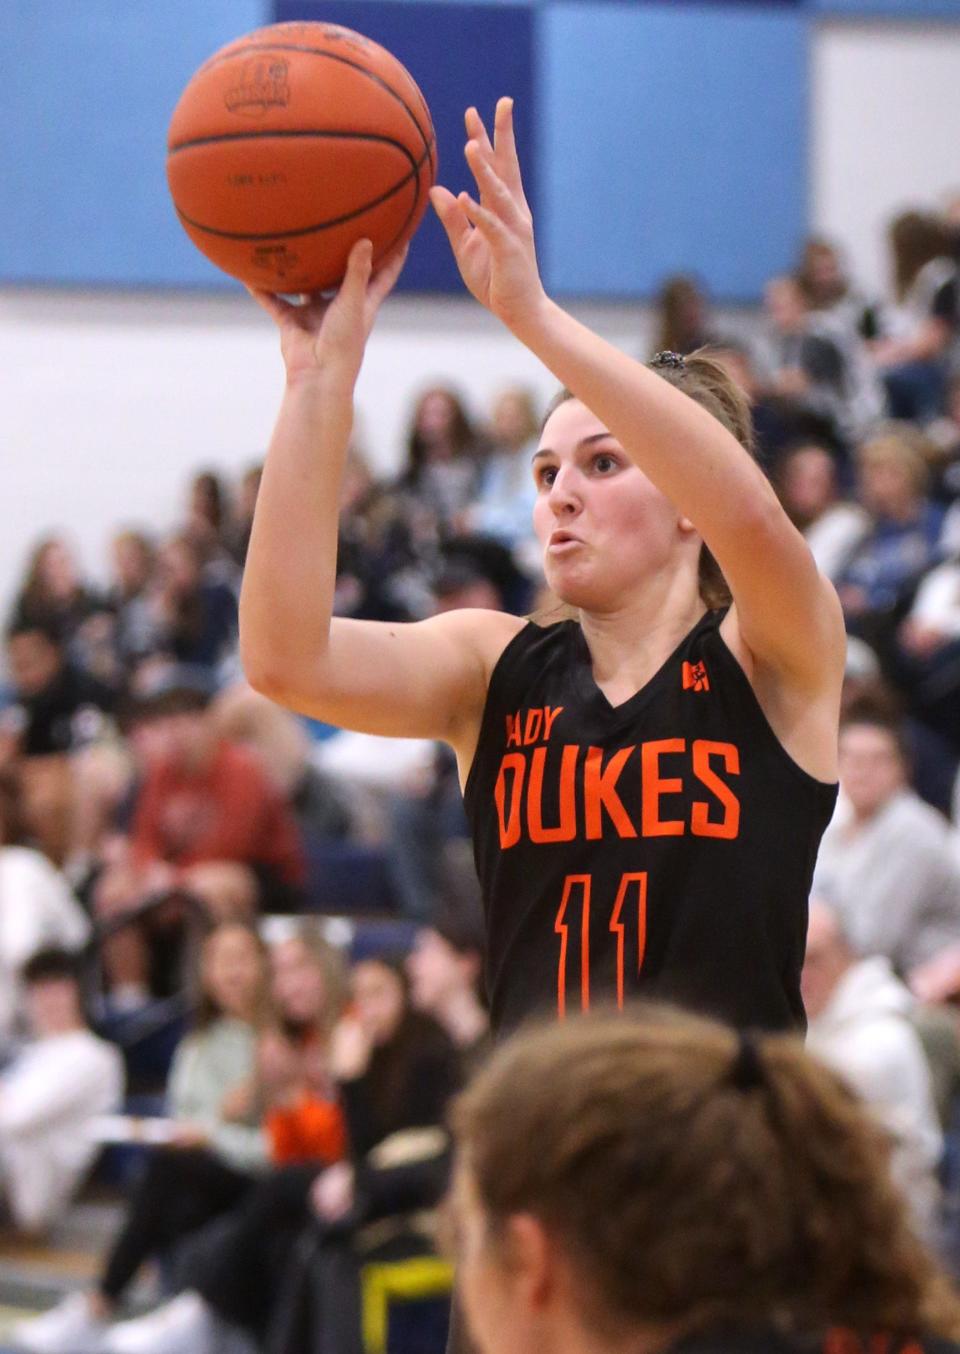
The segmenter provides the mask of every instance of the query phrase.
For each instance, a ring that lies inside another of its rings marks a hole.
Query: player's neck
[[[691,593],[688,587],[678,587],[675,580],[673,586],[651,587],[617,610],[600,613],[581,612],[580,623],[591,655],[594,679],[609,697],[608,687],[630,691],[639,690],[659,668],[703,615],[706,609],[698,593]]]

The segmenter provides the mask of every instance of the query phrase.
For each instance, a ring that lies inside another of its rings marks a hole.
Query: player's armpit
[[[282,671],[258,673],[252,684],[265,695],[292,710],[342,728],[384,736],[456,740],[463,728],[480,722],[490,673],[505,645],[525,623],[519,617],[480,609],[449,612],[415,623],[388,623],[333,618],[327,648],[296,666],[287,662]]]

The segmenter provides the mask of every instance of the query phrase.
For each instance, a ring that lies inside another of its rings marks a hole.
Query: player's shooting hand
[[[333,297],[316,292],[297,305],[269,292],[248,288],[252,297],[275,321],[280,331],[282,353],[289,382],[324,371],[336,373],[353,383],[358,375],[366,344],[379,308],[395,284],[406,258],[407,248],[394,253],[377,271],[373,270],[371,241],[361,239],[352,247],[343,281]]]
[[[474,297],[512,329],[532,316],[545,297],[537,263],[531,211],[525,197],[513,130],[513,100],[503,97],[497,102],[493,143],[476,108],[469,109],[464,117],[468,140],[464,153],[479,190],[479,202],[465,191],[456,196],[441,186],[431,190],[431,201],[445,229],[464,282]]]

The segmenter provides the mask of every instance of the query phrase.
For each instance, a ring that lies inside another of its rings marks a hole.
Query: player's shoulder
[[[477,658],[489,678],[504,650],[528,625],[527,619],[513,614],[481,608],[465,608],[437,614],[420,624],[429,628],[437,635],[447,636],[465,647]]]

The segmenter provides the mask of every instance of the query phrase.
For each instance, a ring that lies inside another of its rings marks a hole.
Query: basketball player
[[[298,307],[261,292],[255,296],[278,323],[288,379],[258,498],[241,598],[241,655],[250,683],[284,705],[340,726],[376,734],[447,740],[458,758],[487,916],[486,982],[495,1031],[509,1030],[535,1009],[565,1014],[640,994],[676,1001],[742,1025],[781,1029],[803,1024],[800,988],[808,891],[817,845],[835,803],[837,722],[845,643],[839,602],[748,451],[751,424],[744,398],[719,366],[706,357],[666,355],[647,368],[612,347],[547,299],[540,279],[513,136],[511,101],[499,101],[492,144],[475,109],[467,112],[467,159],[479,186],[479,200],[437,188],[432,196],[469,290],[573,392],[551,411],[532,462],[538,491],[534,516],[548,584],[578,617],[545,626],[496,612],[454,611],[408,625],[331,619],[336,560],[338,488],[352,421],[353,390],[373,319],[403,264],[399,257],[372,276],[370,243],[356,244],[339,295]]]
[[[911,1231],[908,1208],[889,1177],[889,1139],[833,1075],[806,1056],[793,1038],[742,1039],[713,1022],[653,1011],[628,1020],[590,1017],[519,1035],[496,1052],[454,1108],[457,1160],[454,1193],[460,1291],[478,1352],[582,1354],[947,1354],[960,1350],[960,1305],[950,1282]]]

